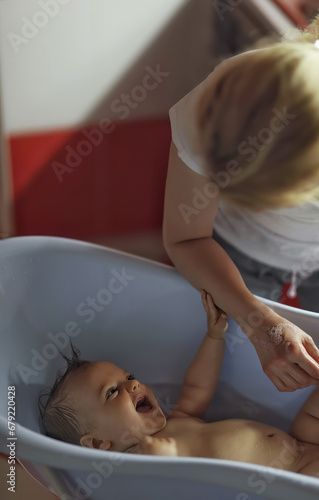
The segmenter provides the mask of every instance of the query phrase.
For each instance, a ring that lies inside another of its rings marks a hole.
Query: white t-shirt
[[[254,212],[243,208],[234,208],[222,200],[219,207],[214,224],[214,230],[230,244],[246,255],[265,264],[297,273],[304,276],[319,269],[319,201],[313,201],[295,207]],[[174,105],[169,111],[173,141],[177,148],[179,156],[187,166],[201,175],[208,176],[208,172],[201,157],[192,150],[192,141],[194,136],[196,103],[203,89],[208,85],[215,76],[215,70],[201,83]]]

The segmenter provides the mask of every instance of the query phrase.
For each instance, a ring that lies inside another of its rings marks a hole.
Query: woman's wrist
[[[268,327],[274,326],[286,320],[270,308],[270,307],[259,300],[251,294],[247,301],[243,304],[243,308],[240,314],[232,316],[236,323],[240,326],[242,330],[251,341],[257,330],[262,331]]]

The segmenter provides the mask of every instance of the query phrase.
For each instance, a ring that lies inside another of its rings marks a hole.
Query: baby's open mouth
[[[150,402],[148,398],[145,395],[143,398],[139,400],[136,406],[136,411],[141,413],[145,413],[151,410],[153,407]]]

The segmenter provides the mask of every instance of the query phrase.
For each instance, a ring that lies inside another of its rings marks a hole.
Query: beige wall
[[[147,98],[130,107],[129,120],[167,117],[168,109],[184,95],[206,77],[212,69],[209,59],[209,52],[211,20],[211,0],[127,0],[95,0],[91,2],[84,0],[55,1],[56,11],[48,15],[43,7],[47,3],[36,0],[0,1],[0,63],[2,67],[1,80],[4,107],[3,114],[3,125],[6,133],[11,135],[32,133],[37,131],[67,129],[95,123],[102,118],[109,118],[115,121],[120,120],[119,103],[123,93],[128,94],[139,84],[143,82],[148,66],[170,74],[169,84],[159,86],[155,93],[149,89]],[[47,19],[42,27],[37,27],[39,15]]]

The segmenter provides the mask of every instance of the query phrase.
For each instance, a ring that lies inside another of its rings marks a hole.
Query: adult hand
[[[257,333],[252,335],[250,339],[254,346],[261,363],[264,372],[274,384],[279,391],[293,391],[313,385],[319,385],[319,351],[311,337],[298,327],[281,317],[282,322],[279,322],[274,325],[259,328]]]

